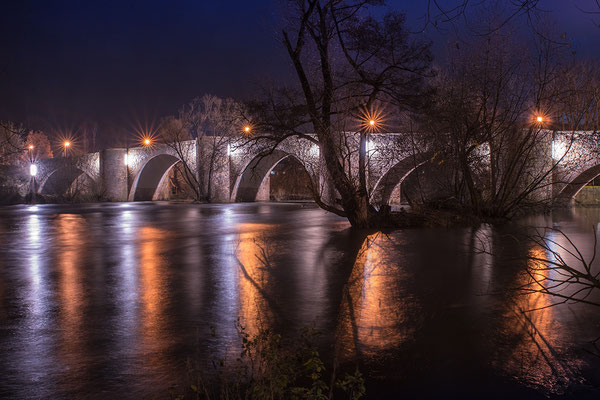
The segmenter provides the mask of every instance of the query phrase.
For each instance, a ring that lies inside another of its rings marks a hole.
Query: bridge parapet
[[[109,200],[117,201],[153,199],[158,187],[165,184],[170,169],[182,159],[196,173],[200,185],[208,185],[209,200],[218,202],[247,201],[264,198],[265,187],[268,199],[269,173],[285,157],[294,157],[304,167],[324,198],[330,201],[337,196],[327,175],[322,154],[317,144],[304,138],[291,137],[282,141],[273,149],[273,142],[268,140],[214,136],[181,142],[176,145],[159,144],[149,148],[109,149],[76,157],[50,159],[37,162],[39,189],[43,190],[51,176],[64,174],[68,181],[84,176]],[[600,174],[600,141],[596,132],[548,132],[549,141],[534,163],[545,168],[552,160],[560,162],[554,172],[552,186],[555,197],[571,197],[587,182]],[[390,200],[391,193],[415,168],[432,159],[433,155],[415,143],[413,134],[387,133],[383,134],[370,134],[367,144],[368,176],[369,189],[375,204],[384,204]],[[344,153],[344,166],[354,178],[358,178],[358,151]],[[359,134],[344,134],[339,140],[349,141],[347,149],[358,149]]]

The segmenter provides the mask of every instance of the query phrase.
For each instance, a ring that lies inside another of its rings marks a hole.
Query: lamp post
[[[71,143],[69,141],[65,141],[63,144],[64,149],[64,153],[63,155],[66,159],[67,155],[68,149],[70,147]]]
[[[124,162],[126,171],[126,196],[125,201],[128,201],[129,197],[128,195],[129,193],[129,161],[130,163],[129,156],[129,137],[127,134],[126,139],[126,153],[124,158]]]
[[[32,201],[34,201],[34,198],[36,190],[36,178],[38,171],[38,166],[32,163],[29,168],[30,176],[31,177],[30,182],[30,190]]]

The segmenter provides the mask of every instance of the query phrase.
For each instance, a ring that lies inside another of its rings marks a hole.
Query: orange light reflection
[[[404,272],[398,269],[397,264],[390,262],[385,255],[389,252],[385,249],[389,244],[388,239],[378,233],[366,238],[358,254],[351,275],[347,284],[348,289],[342,304],[341,340],[347,356],[352,356],[357,352],[364,354],[375,354],[383,350],[395,347],[402,343],[408,335],[407,328],[403,326],[407,319],[406,308],[415,306],[410,299],[401,295],[402,290],[397,285]]]

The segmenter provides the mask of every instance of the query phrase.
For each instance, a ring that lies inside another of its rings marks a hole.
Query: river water
[[[353,232],[345,221],[308,204],[261,204],[201,205],[162,203],[115,203],[111,204],[17,206],[0,208],[0,398],[169,398],[168,386],[182,382],[188,358],[208,367],[212,360],[225,359],[239,351],[238,320],[252,336],[265,326],[290,338],[309,325],[320,331],[319,344],[326,362],[336,356],[345,364],[357,362],[366,377],[368,398],[400,396],[407,398],[600,398],[600,360],[590,342],[600,335],[600,309],[579,304],[543,308],[554,300],[542,294],[521,295],[510,289],[524,283],[523,267],[514,257],[541,250],[507,236],[523,232],[519,226],[440,229],[429,228],[402,230],[387,234]],[[600,209],[575,209],[525,220],[521,224],[560,227],[588,258],[594,252],[593,231],[600,221]],[[480,247],[484,237],[491,254],[471,251]]]

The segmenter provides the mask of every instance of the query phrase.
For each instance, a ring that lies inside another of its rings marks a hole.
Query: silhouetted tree
[[[572,99],[582,93],[584,89],[563,84],[568,67],[561,56],[563,46],[541,36],[534,36],[534,41],[529,46],[513,39],[505,29],[474,39],[470,46],[453,48],[449,65],[442,73],[437,94],[422,129],[427,133],[423,138],[436,153],[437,162],[442,163],[454,193],[453,198],[464,211],[485,217],[510,217],[526,208],[551,203],[552,172],[562,163],[576,137],[575,131],[581,127],[590,110],[589,96],[577,102]],[[553,133],[550,129],[559,122],[570,132],[563,154],[552,154]]]
[[[228,161],[221,158],[225,154],[231,138],[241,133],[243,111],[240,104],[231,99],[224,99],[211,95],[204,95],[203,97],[194,99],[189,103],[181,108],[177,117],[170,116],[163,119],[159,126],[159,134],[161,141],[174,150],[181,163],[179,170],[185,183],[185,187],[191,190],[190,197],[198,201],[211,201],[216,171],[222,163]],[[195,165],[191,160],[196,160],[201,165]],[[198,155],[194,145],[196,140]]]
[[[429,75],[431,58],[428,43],[412,39],[405,26],[405,15],[391,12],[379,17],[372,7],[384,5],[381,1],[296,0],[288,2],[290,13],[287,26],[282,30],[282,42],[292,63],[299,86],[273,91],[259,113],[264,130],[273,134],[261,135],[260,139],[271,140],[274,148],[288,137],[297,137],[314,143],[319,146],[324,169],[339,197],[337,201],[324,197],[320,187],[313,187],[314,198],[320,207],[347,218],[353,226],[364,228],[389,223],[384,209],[377,209],[371,202],[367,179],[367,143],[369,135],[382,129],[381,110],[387,108],[410,110],[419,105],[424,93],[424,78]]]

